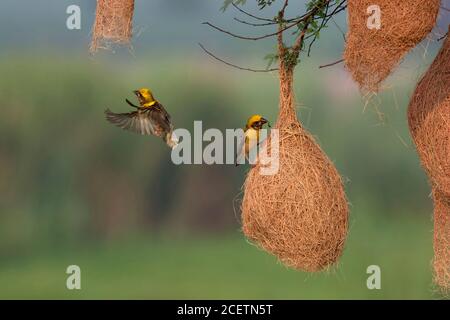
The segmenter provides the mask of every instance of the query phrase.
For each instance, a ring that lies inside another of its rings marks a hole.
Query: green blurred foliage
[[[347,245],[347,249],[338,266],[320,274],[309,274],[287,269],[270,256],[247,243],[242,237],[191,237],[184,239],[163,238],[157,241],[151,238],[132,238],[87,248],[48,252],[36,252],[17,261],[5,263],[0,270],[0,298],[82,299],[427,299],[439,297],[431,285],[430,262],[432,251],[432,245],[427,223],[422,219],[372,219],[370,215],[353,224]],[[81,267],[81,290],[68,291],[65,287],[67,266],[75,263]],[[382,271],[381,290],[368,290],[366,286],[367,277],[366,268],[373,264],[379,265]]]

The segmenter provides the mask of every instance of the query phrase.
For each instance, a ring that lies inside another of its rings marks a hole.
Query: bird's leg
[[[130,106],[135,108],[138,109],[141,107],[137,106],[127,99],[124,100],[126,101],[129,106],[130,104]]]

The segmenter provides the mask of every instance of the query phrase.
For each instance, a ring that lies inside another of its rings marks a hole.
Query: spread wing
[[[155,130],[154,126],[149,118],[149,113],[145,112],[136,111],[128,113],[115,113],[107,109],[105,111],[106,119],[111,123],[123,129],[134,132],[144,135],[155,135]]]
[[[154,121],[154,122],[159,124],[165,132],[170,132],[173,130],[173,126],[171,123],[171,118],[169,114],[165,109],[162,104],[158,103],[158,105],[151,109],[150,114],[150,118],[151,116]]]

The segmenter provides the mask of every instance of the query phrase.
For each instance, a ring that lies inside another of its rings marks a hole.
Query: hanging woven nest
[[[296,116],[293,91],[293,70],[284,70],[281,66],[280,71],[280,112],[275,128],[279,130],[279,171],[273,175],[261,175],[260,170],[261,164],[257,164],[249,172],[244,185],[244,196],[242,206],[242,221],[244,234],[257,245],[278,257],[281,262],[290,267],[310,272],[322,270],[337,261],[343,250],[348,228],[348,206],[341,179],[336,169],[308,132],[299,123]],[[270,137],[266,145],[270,154]]]
[[[93,35],[90,50],[91,52],[95,52],[99,49],[109,49],[113,45],[126,45],[130,43],[132,32],[132,22],[134,10],[134,0],[97,0],[96,16],[93,31]]]
[[[449,292],[450,288],[450,38],[447,38],[440,51],[426,73],[418,84],[413,95],[408,108],[408,120],[410,132],[417,149],[422,164],[430,180],[433,190],[434,208],[434,259],[433,263],[435,283],[444,291]]]
[[[408,119],[410,131],[420,157],[421,162],[427,173],[433,186],[446,196],[450,198],[450,40],[448,36],[440,51],[426,73],[418,84],[413,95],[408,108]]]
[[[353,78],[363,91],[377,92],[381,83],[393,70],[405,55],[429,34],[435,24],[440,5],[440,0],[379,0],[375,1],[369,0],[348,0],[348,31],[344,57],[345,63]],[[367,27],[374,13],[369,10],[376,4],[380,9],[379,29]]]

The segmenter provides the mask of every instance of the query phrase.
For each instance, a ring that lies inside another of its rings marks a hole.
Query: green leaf
[[[268,70],[271,66],[273,64],[278,61],[279,58],[277,54],[270,53],[272,54],[267,54],[264,58],[267,62],[266,70],[267,68]]]
[[[233,3],[236,5],[244,5],[246,2],[246,0],[224,0],[224,3],[220,10],[223,12],[226,11],[229,6]]]
[[[260,9],[260,10],[266,8],[264,7],[269,6],[273,4],[276,0],[257,0],[258,5]]]

